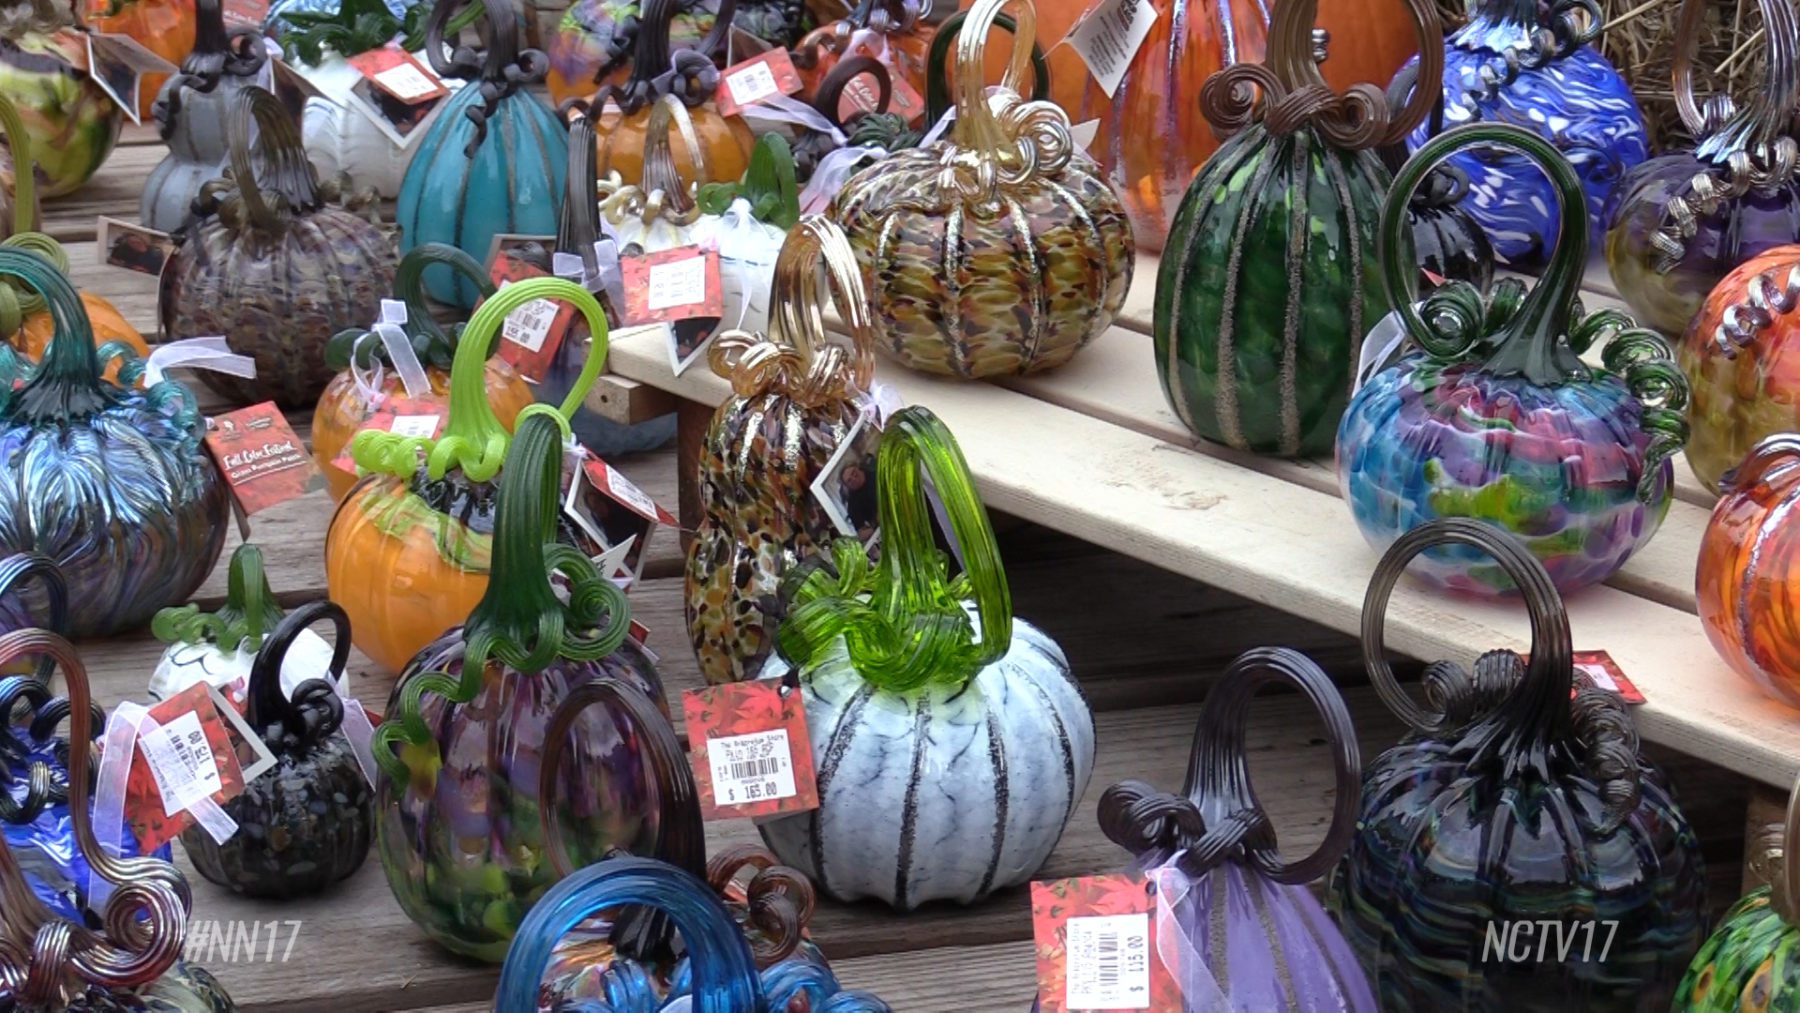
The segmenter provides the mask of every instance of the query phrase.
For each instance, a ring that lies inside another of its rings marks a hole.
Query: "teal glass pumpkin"
[[[1750,891],[1728,910],[1694,958],[1677,989],[1673,1008],[1688,1013],[1733,1013],[1737,1011],[1786,1011],[1800,1008],[1800,785],[1798,781],[1790,796],[1784,825],[1767,828],[1780,834],[1776,840],[1752,839],[1751,872],[1765,875],[1768,883]]]
[[[425,50],[439,76],[468,79],[472,83],[449,98],[418,146],[403,180],[396,215],[402,233],[401,254],[429,241],[450,244],[484,263],[496,234],[555,235],[567,163],[567,130],[552,110],[526,87],[542,78],[548,65],[542,52],[518,49],[518,22],[507,5],[504,17],[490,4],[486,10],[490,44],[484,55],[460,45],[446,58],[444,27],[467,0],[445,0],[432,11]],[[441,266],[426,272],[426,292],[435,300],[470,311],[479,299],[478,287]]]
[[[1186,193],[1173,224],[1156,287],[1154,341],[1158,372],[1169,403],[1183,423],[1201,437],[1239,449],[1290,457],[1327,453],[1349,396],[1363,333],[1389,310],[1376,255],[1377,220],[1390,175],[1373,149],[1398,142],[1430,112],[1439,85],[1442,57],[1438,19],[1428,2],[1409,1],[1423,56],[1419,81],[1403,108],[1392,113],[1379,89],[1364,84],[1329,96],[1315,60],[1311,31],[1317,0],[1281,0],[1274,8],[1266,63],[1235,65],[1210,77],[1201,93],[1202,108],[1218,133],[1235,135],[1209,159]]]

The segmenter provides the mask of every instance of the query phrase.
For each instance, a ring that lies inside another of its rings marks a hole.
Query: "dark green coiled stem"
[[[246,542],[235,550],[229,563],[227,599],[217,612],[205,613],[193,604],[160,610],[152,621],[151,632],[164,642],[213,643],[229,653],[240,646],[253,651],[260,648],[264,634],[281,622],[284,614],[268,581],[260,547]]]

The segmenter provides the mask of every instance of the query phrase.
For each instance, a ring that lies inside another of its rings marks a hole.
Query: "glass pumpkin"
[[[867,56],[880,61],[889,72],[897,75],[918,94],[923,95],[927,88],[928,55],[934,39],[933,27],[924,21],[922,7],[932,6],[919,0],[856,0],[841,18],[835,19],[810,32],[794,46],[791,55],[802,82],[801,100],[814,102],[835,69],[846,57]]]
[[[1349,713],[1331,678],[1304,655],[1282,648],[1263,648],[1241,655],[1209,690],[1198,720],[1183,791],[1175,796],[1136,780],[1116,783],[1101,795],[1097,816],[1105,836],[1134,854],[1134,869],[1154,883],[1157,949],[1176,976],[1184,1010],[1287,1010],[1376,1012],[1374,997],[1358,960],[1308,887],[1340,860],[1355,830],[1361,775],[1360,753]],[[1290,863],[1282,857],[1268,817],[1252,785],[1244,739],[1245,720],[1254,694],[1269,684],[1286,684],[1303,694],[1323,719],[1336,774],[1333,814],[1322,843],[1305,858]]]
[[[1800,602],[1800,554],[1795,553],[1794,540],[1800,529],[1789,521],[1790,506],[1800,497],[1800,436],[1786,432],[1765,438],[1722,482],[1722,494],[1702,535],[1696,575],[1696,608],[1713,648],[1739,673],[1769,695],[1800,707],[1800,623],[1795,622],[1796,604]]]
[[[0,558],[0,634],[27,627],[38,627],[54,630],[65,627],[68,612],[67,585],[60,570],[49,557],[33,552],[19,552]],[[9,713],[6,707],[0,707],[0,734],[4,731],[4,716]],[[21,583],[35,578],[41,587],[20,587]],[[47,681],[50,673],[40,668],[43,680]],[[29,671],[29,666],[17,670]]]
[[[754,138],[741,117],[720,115],[712,100],[719,86],[719,71],[701,51],[676,49],[670,41],[670,26],[683,0],[644,0],[630,75],[622,84],[605,85],[587,99],[569,104],[567,116],[583,115],[595,124],[600,174],[617,173],[626,184],[646,184],[652,139],[658,134],[652,113],[660,100],[672,96],[688,108],[690,126],[684,132],[687,148],[676,153],[674,168],[679,179],[694,184],[736,181],[747,169]],[[721,24],[728,24],[732,6],[720,5]]]
[[[203,0],[87,0],[87,25],[93,31],[126,35],[169,63],[185,69],[185,63],[206,35]],[[152,119],[155,102],[166,82],[174,79],[161,74],[147,74],[140,80],[138,119],[146,121]]]
[[[1800,244],[1771,249],[1737,266],[1716,285],[1681,338],[1676,357],[1692,389],[1692,402],[1687,416],[1692,431],[1687,447],[1688,463],[1703,486],[1714,491],[1727,471],[1742,462],[1760,440],[1777,433],[1800,431],[1800,356],[1791,345],[1800,307]]]
[[[1800,241],[1800,181],[1793,175],[1800,151],[1791,135],[1795,112],[1800,109],[1800,68],[1795,68],[1795,41],[1800,35],[1792,3],[1761,2],[1765,36],[1783,40],[1781,44],[1765,44],[1767,82],[1745,109],[1738,110],[1727,95],[1716,96],[1702,107],[1692,93],[1692,61],[1707,5],[1699,0],[1684,0],[1677,35],[1674,78],[1676,106],[1688,131],[1698,140],[1692,150],[1669,152],[1635,166],[1618,185],[1609,206],[1604,252],[1619,294],[1643,323],[1672,337],[1683,333],[1716,283],[1738,265],[1774,247]]]
[[[4,343],[30,363],[41,362],[56,331],[56,323],[45,300],[21,281],[9,280],[5,286],[9,291],[0,295],[0,335],[6,335]],[[151,351],[144,337],[123,316],[113,303],[101,296],[85,290],[77,293],[104,365],[103,378],[116,384],[129,358],[147,359]],[[72,267],[65,248],[52,237],[40,232],[17,232],[0,243],[0,248],[29,251],[50,262],[64,278],[70,278]]]
[[[1060,366],[1111,325],[1129,287],[1135,260],[1131,226],[1117,197],[1090,160],[1075,151],[1066,114],[1048,102],[1028,102],[1008,91],[997,112],[990,105],[983,73],[986,41],[1005,0],[979,0],[956,40],[957,116],[949,139],[895,154],[853,176],[832,204],[831,215],[842,225],[863,267],[882,351],[911,368],[966,379],[1030,373]],[[1013,0],[1018,30],[1006,81],[1022,82],[1035,36],[1035,10],[1028,0]]]
[[[872,897],[905,912],[936,899],[967,904],[1030,879],[1050,856],[1087,784],[1094,762],[1094,721],[1062,650],[1046,635],[1012,615],[1009,590],[992,530],[956,441],[927,409],[909,406],[888,420],[878,455],[881,560],[873,565],[858,539],[840,539],[821,563],[788,578],[779,635],[780,655],[761,673],[766,677],[787,670],[804,701],[820,800],[819,809],[759,822],[764,841],[783,862],[804,872],[828,895],[846,902]],[[950,561],[938,548],[925,483],[935,490],[963,571],[952,580]]]
[[[518,1011],[536,1009],[541,981],[559,940],[598,912],[628,905],[644,905],[672,919],[681,935],[687,955],[676,977],[682,987],[665,998],[638,968],[616,967],[605,976],[607,1003],[569,1009],[599,1008],[621,1013],[688,1010],[692,1013],[770,1013],[798,1008],[830,1013],[886,1013],[891,1007],[866,993],[842,991],[830,969],[800,958],[783,961],[759,973],[752,950],[727,911],[706,884],[685,871],[653,859],[617,856],[574,874],[549,891],[520,928],[516,943],[507,954],[496,998],[496,1008]]]
[[[1754,1010],[1783,1011],[1794,1009],[1800,981],[1800,965],[1792,959],[1800,937],[1795,925],[1800,924],[1800,784],[1791,789],[1785,819],[1773,844],[1753,837],[1746,845],[1751,848],[1750,870],[1770,872],[1766,882],[1749,891],[1724,914],[1683,975],[1671,1008],[1689,1013],[1747,1013]]]
[[[630,610],[622,591],[579,552],[549,545],[557,536],[565,422],[545,405],[525,411],[500,481],[491,583],[465,624],[451,626],[411,661],[397,683],[372,747],[379,767],[376,808],[378,853],[400,907],[435,941],[458,954],[495,963],[503,958],[521,919],[558,877],[546,854],[549,839],[581,841],[589,861],[614,847],[643,851],[664,818],[642,747],[645,723],[667,722],[661,682],[649,654],[628,636]],[[567,698],[600,681],[633,706],[586,707],[563,727],[550,724]],[[568,759],[555,765],[555,785],[543,785],[552,749]],[[559,598],[552,576],[567,584],[568,601]],[[514,285],[487,305],[504,301]]]
[[[398,672],[446,629],[460,624],[486,594],[496,520],[497,476],[511,439],[486,398],[485,366],[507,315],[535,297],[572,302],[587,321],[596,340],[581,378],[559,410],[566,419],[581,404],[604,362],[606,327],[599,305],[584,289],[561,279],[537,278],[511,285],[483,303],[465,330],[452,366],[447,420],[439,437],[431,439],[365,429],[351,441],[352,456],[365,475],[339,505],[326,535],[326,574],[329,596],[349,614],[357,648],[391,672]],[[586,546],[572,521],[564,524],[562,536],[569,544]]]
[[[221,0],[192,0],[198,35],[189,39],[193,50],[180,61],[181,73],[169,79],[155,95],[153,109],[158,131],[170,151],[146,179],[140,203],[140,221],[146,228],[173,233],[186,221],[192,204],[204,184],[222,175],[230,160],[226,126],[239,90],[256,83],[267,58],[260,39],[241,34],[234,38],[226,31]]]
[[[41,218],[34,172],[20,177],[13,177],[6,186],[0,188],[0,240],[38,229]],[[0,132],[4,132],[4,165],[33,164],[35,160],[28,131],[17,107],[4,93],[0,91]]]
[[[351,638],[348,618],[334,602],[316,600],[300,606],[280,621],[259,649],[249,675],[245,716],[249,725],[275,755],[276,766],[246,786],[243,793],[223,804],[224,811],[238,826],[237,834],[220,844],[200,825],[190,826],[180,837],[188,857],[203,878],[247,897],[281,900],[310,896],[354,875],[369,853],[373,820],[371,786],[343,729],[345,702],[334,685],[345,678]],[[283,685],[283,665],[298,635],[320,619],[331,621],[336,631],[330,664],[322,678],[309,678],[289,692]]]
[[[754,678],[774,649],[780,585],[786,572],[829,547],[840,533],[810,488],[854,432],[859,474],[871,487],[880,429],[871,423],[858,428],[873,377],[872,326],[860,272],[843,233],[821,215],[802,219],[780,252],[770,293],[771,319],[767,336],[731,331],[716,338],[707,355],[712,370],[731,381],[733,396],[717,409],[702,440],[699,461],[701,519],[687,549],[685,593],[687,627],[704,677],[713,684]],[[848,345],[831,342],[822,325],[827,293],[819,287],[819,265],[823,264],[850,341]],[[873,524],[874,516],[854,519]]]
[[[73,836],[88,866],[115,886],[94,925],[56,916],[36,899],[10,846],[0,837],[0,983],[0,1003],[25,1011],[80,1013],[145,1009],[177,1010],[183,1013],[229,1013],[236,1008],[217,982],[199,968],[179,963],[192,906],[191,892],[183,876],[163,859],[112,856],[96,841],[89,812],[91,765],[88,748],[68,750],[68,792]],[[0,636],[0,669],[29,658],[45,659],[63,672],[67,688],[70,741],[87,743],[97,734],[88,679],[72,645],[48,631],[27,628]],[[115,936],[114,925],[131,929]]]
[[[1528,130],[1496,124],[1479,124],[1446,133],[1420,148],[1395,181],[1382,214],[1383,261],[1391,303],[1416,349],[1370,378],[1353,399],[1337,435],[1339,485],[1362,534],[1379,550],[1433,517],[1476,517],[1524,539],[1564,594],[1606,579],[1656,533],[1674,492],[1672,457],[1686,438],[1687,385],[1663,340],[1615,310],[1581,315],[1576,297],[1587,255],[1587,230],[1573,210],[1581,204],[1580,178],[1555,147]],[[1543,278],[1527,293],[1521,280],[1505,279],[1486,299],[1466,283],[1450,283],[1417,306],[1402,249],[1407,200],[1434,163],[1474,147],[1513,148],[1555,181],[1561,206],[1570,210]],[[1418,571],[1440,587],[1489,596],[1510,589],[1504,574],[1476,553],[1439,550],[1428,553]],[[1579,357],[1597,342],[1603,343],[1602,367],[1590,367]]]
[[[395,368],[382,336],[373,329],[355,328],[335,334],[324,350],[327,364],[339,371],[325,389],[313,411],[312,452],[334,500],[342,500],[357,478],[336,463],[357,432],[385,407],[401,403],[407,413],[416,415],[447,411],[451,367],[464,325],[447,329],[436,318],[424,290],[424,272],[442,264],[473,285],[484,299],[496,291],[487,272],[471,256],[445,244],[429,243],[414,248],[399,260],[391,299],[406,306],[406,320],[399,326],[425,379],[426,389],[411,397],[402,371]],[[486,398],[501,426],[510,432],[520,411],[537,400],[533,389],[511,365],[498,355],[490,355],[483,370]]]
[[[1410,235],[1417,262],[1431,288],[1445,280],[1464,280],[1484,292],[1491,287],[1494,273],[1494,251],[1486,233],[1461,204],[1469,191],[1468,176],[1451,164],[1439,163],[1408,201],[1407,213]],[[1400,108],[1416,82],[1418,67],[1414,63],[1397,76],[1389,90],[1389,107]],[[1403,141],[1381,148],[1383,164],[1392,174],[1401,170],[1407,156]],[[1441,94],[1431,112],[1432,134],[1442,132],[1442,102]]]
[[[621,83],[631,75],[632,58],[644,20],[638,0],[574,0],[568,7],[547,47],[549,70],[546,82],[552,101],[558,105],[584,99],[608,85]],[[677,8],[668,28],[668,43],[677,50],[691,51],[708,59],[724,50],[731,21],[717,18],[723,0],[689,0]]]
[[[553,234],[567,160],[567,133],[553,111],[525,86],[542,79],[546,61],[543,52],[519,49],[517,18],[512,8],[484,7],[489,46],[484,53],[460,45],[446,58],[446,27],[469,0],[446,0],[433,8],[428,23],[426,52],[440,77],[465,79],[470,83],[444,102],[412,156],[399,195],[397,214],[402,254],[431,241],[455,246],[480,261],[488,256],[496,234]],[[467,311],[475,306],[479,287],[441,267],[426,271],[425,290],[432,299]]]
[[[232,352],[255,359],[256,377],[247,379],[208,369],[197,374],[204,383],[239,406],[269,400],[289,409],[313,406],[334,375],[322,356],[327,343],[337,332],[378,318],[381,299],[392,285],[396,257],[387,238],[375,223],[334,204],[341,196],[336,184],[321,184],[308,161],[293,121],[273,95],[253,85],[239,91],[228,122],[230,174],[205,186],[193,206],[196,219],[164,270],[158,306],[165,335],[223,335]]]
[[[22,0],[0,22],[0,92],[14,101],[29,137],[35,160],[35,176],[40,198],[51,198],[74,193],[94,175],[116,144],[124,117],[123,111],[85,71],[85,38],[73,26],[70,4],[64,0]],[[0,167],[0,184],[10,190],[14,185],[15,162]]]
[[[1536,131],[1575,165],[1586,199],[1580,206],[1593,243],[1598,246],[1606,229],[1608,200],[1626,173],[1648,158],[1648,138],[1643,119],[1628,85],[1611,63],[1588,43],[1597,38],[1604,22],[1597,9],[1581,0],[1542,5],[1536,0],[1473,0],[1468,23],[1444,38],[1442,84],[1446,101],[1445,120],[1449,128],[1476,122],[1509,124]],[[1557,234],[1556,192],[1525,159],[1504,153],[1474,150],[1461,152],[1453,162],[1472,182],[1465,206],[1488,235],[1501,261],[1514,266],[1536,263],[1550,256],[1548,245]],[[1407,140],[1415,152],[1431,137],[1428,125],[1420,125]]]
[[[1575,678],[1568,616],[1546,569],[1520,541],[1478,520],[1447,517],[1414,529],[1395,542],[1377,568],[1362,609],[1364,662],[1379,696],[1413,731],[1366,770],[1356,832],[1329,889],[1332,911],[1371,976],[1383,1009],[1628,1010],[1667,1009],[1681,973],[1703,938],[1706,885],[1699,842],[1658,769],[1641,755],[1632,716],[1616,694]],[[1408,563],[1425,550],[1450,544],[1489,554],[1520,588],[1530,616],[1530,660],[1510,650],[1488,651],[1468,670],[1448,660],[1426,666],[1424,696],[1442,711],[1427,714],[1405,693],[1385,659],[1383,629],[1390,594]],[[1566,940],[1600,932],[1608,946],[1573,946],[1535,961],[1482,959],[1497,929],[1550,917],[1560,922]]]
[[[1317,0],[1279,0],[1274,7],[1268,58],[1261,64],[1240,63],[1210,77],[1200,101],[1213,128],[1231,137],[1195,177],[1176,215],[1155,288],[1154,353],[1164,394],[1178,418],[1198,436],[1245,451],[1289,457],[1326,453],[1349,396],[1364,332],[1389,309],[1377,261],[1376,217],[1390,178],[1373,148],[1397,143],[1432,107],[1440,69],[1435,10],[1424,0],[1408,0],[1426,59],[1405,106],[1393,112],[1373,89],[1354,89],[1328,105],[1317,101],[1324,83],[1314,58],[1312,31]]]
[[[204,612],[195,604],[166,608],[158,612],[151,623],[151,634],[169,644],[149,680],[148,695],[153,702],[169,699],[201,681],[220,689],[228,700],[247,701],[248,677],[265,635],[273,631],[285,614],[267,578],[262,551],[256,544],[247,542],[236,548],[228,564],[226,601],[214,612]]]
[[[105,381],[88,322],[74,289],[50,263],[28,252],[0,248],[0,275],[19,279],[42,296],[55,323],[55,337],[37,368],[23,381],[15,360],[0,388],[0,463],[11,477],[0,497],[0,552],[38,551],[58,562],[70,587],[72,636],[100,636],[144,626],[159,608],[186,600],[211,571],[221,552],[227,523],[227,491],[202,443],[205,428],[191,391],[167,379],[142,390]],[[130,362],[121,374],[128,384],[141,380],[142,362]]]

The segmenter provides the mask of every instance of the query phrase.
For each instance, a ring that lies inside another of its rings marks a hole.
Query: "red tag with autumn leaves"
[[[221,805],[240,794],[245,789],[244,762],[237,739],[213,700],[208,683],[200,682],[149,709],[149,714],[157,725],[139,734],[126,783],[125,815],[144,853],[152,851],[180,835],[195,819],[190,806],[198,798],[209,798]]]
[[[712,820],[805,812],[819,807],[812,750],[799,692],[784,693],[778,680],[761,680],[690,690],[683,695],[683,707],[691,750],[690,759],[699,788],[703,819]]]
[[[252,514],[324,487],[323,476],[304,444],[272,401],[214,417],[204,441],[244,514]]]
[[[1031,894],[1037,959],[1040,1007],[1043,1013],[1072,1013],[1079,1010],[1181,1010],[1183,1006],[1177,981],[1159,958],[1155,940],[1154,895],[1145,876],[1113,874],[1031,883]]]

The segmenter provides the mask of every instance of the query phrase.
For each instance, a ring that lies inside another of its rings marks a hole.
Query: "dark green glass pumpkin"
[[[1236,65],[1211,76],[1202,91],[1202,108],[1217,131],[1236,134],[1209,159],[1186,193],[1175,219],[1156,286],[1154,340],[1158,372],[1170,404],[1181,421],[1201,437],[1253,452],[1290,457],[1328,453],[1348,398],[1363,336],[1389,309],[1376,256],[1378,215],[1390,177],[1373,148],[1396,143],[1425,118],[1439,86],[1442,57],[1437,16],[1428,2],[1408,0],[1424,54],[1418,86],[1402,109],[1392,113],[1379,88],[1358,84],[1341,95],[1331,93],[1318,72],[1312,29],[1317,0],[1282,0],[1274,7],[1267,62]]]
[[[1768,883],[1750,891],[1728,910],[1687,969],[1676,993],[1673,1009],[1691,1013],[1734,1013],[1738,1011],[1789,1011],[1800,1007],[1800,891],[1800,786],[1798,782],[1790,794],[1784,825],[1767,828],[1778,832],[1778,840],[1752,839],[1751,872],[1767,874]]]

